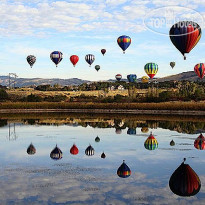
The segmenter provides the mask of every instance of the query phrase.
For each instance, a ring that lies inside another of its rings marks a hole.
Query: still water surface
[[[101,118],[94,117],[88,119],[84,118],[82,119],[68,116],[62,119],[55,117],[55,119],[46,117],[42,119],[35,118],[29,119],[0,119],[0,159],[1,163],[0,170],[0,204],[30,204],[34,205],[41,204],[109,204],[118,205],[127,204],[204,204],[205,194],[205,151],[194,148],[194,141],[205,128],[204,120],[194,123],[190,121],[182,122],[184,121],[142,120],[131,118],[115,119],[107,117]],[[189,197],[182,197],[175,194],[169,189],[169,179],[182,162],[185,157],[187,163],[194,170],[201,180],[201,189],[196,195]],[[117,171],[124,159],[131,171],[131,175],[126,178],[122,178],[117,175]],[[158,147],[154,150],[146,150],[144,143],[152,131],[152,133],[158,142]],[[50,158],[51,151],[55,148],[56,143],[63,153],[62,159],[58,160],[54,160]],[[27,155],[27,149],[31,142],[36,147],[36,153],[33,155]],[[94,156],[87,156],[84,151],[90,145],[95,149]],[[78,155],[70,155],[70,149],[75,143],[79,150]],[[170,146],[170,140],[174,140],[176,146]],[[103,151],[106,156],[105,160],[100,157]],[[94,141],[97,136],[101,139],[99,142]]]

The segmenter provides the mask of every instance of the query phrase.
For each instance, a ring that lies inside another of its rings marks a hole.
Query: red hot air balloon
[[[194,143],[194,146],[196,149],[203,150],[205,149],[205,137],[201,134],[200,133],[199,137],[197,137]]]
[[[70,152],[72,155],[76,155],[80,152],[79,151],[76,145],[74,143],[70,150]]]
[[[103,54],[103,57],[106,52],[106,49],[101,49],[101,53]]]
[[[205,64],[204,63],[200,63],[196,65],[195,64],[194,70],[195,72],[199,77],[200,78],[202,79],[204,77],[205,73]]]
[[[72,55],[71,57],[70,55],[70,60],[74,67],[75,67],[75,66],[79,60],[79,57],[76,55]]]
[[[187,197],[196,195],[199,191],[201,187],[201,183],[199,178],[197,174],[195,172],[188,164],[184,164],[184,163],[186,159],[184,159],[184,161],[174,172],[170,178],[169,182],[169,186],[172,192],[177,195],[180,196],[187,196]]]

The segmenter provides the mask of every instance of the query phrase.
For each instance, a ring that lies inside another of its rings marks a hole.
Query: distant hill
[[[63,86],[68,85],[80,85],[80,84],[89,82],[91,81],[86,80],[82,80],[77,78],[65,79],[53,78],[53,79],[35,78],[17,78],[15,83],[16,87],[24,87],[33,85],[37,86],[40,85],[51,84],[49,85],[59,84]],[[0,84],[4,86],[8,86],[9,84],[9,80],[8,76],[0,76]],[[12,81],[15,78],[11,78]]]

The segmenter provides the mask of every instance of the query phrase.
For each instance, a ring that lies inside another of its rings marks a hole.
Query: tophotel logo
[[[168,6],[166,7],[162,7],[152,10],[148,12],[144,19],[144,24],[146,28],[153,32],[163,35],[169,35],[169,31],[171,27],[179,22],[181,22],[180,27],[183,27],[188,25],[183,25],[183,23],[187,24],[187,22],[192,23],[197,22],[203,29],[203,17],[200,13],[195,10],[189,8],[178,6]],[[192,25],[192,26],[196,27],[193,25]]]

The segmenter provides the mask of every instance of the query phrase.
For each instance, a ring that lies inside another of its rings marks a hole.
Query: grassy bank
[[[115,110],[172,110],[193,111],[205,111],[205,103],[203,102],[176,102],[154,103],[98,103],[86,102],[88,103],[82,102],[2,102],[4,103],[0,103],[0,109],[53,109],[94,109]]]

